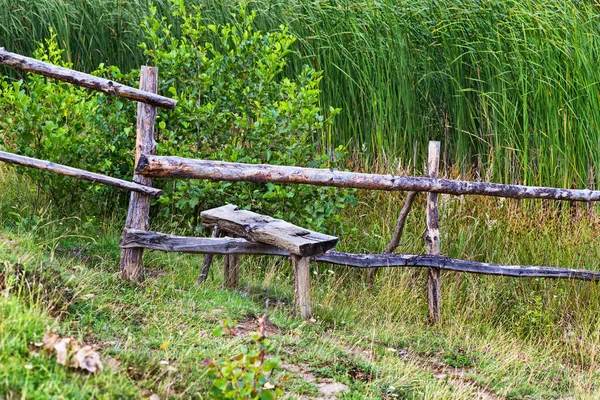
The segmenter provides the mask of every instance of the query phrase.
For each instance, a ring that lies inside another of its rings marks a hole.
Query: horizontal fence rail
[[[89,181],[94,183],[98,183],[114,187],[125,190],[137,192],[157,197],[162,194],[162,190],[133,182],[123,180],[96,173],[91,172],[47,161],[14,154],[8,152],[0,151],[0,161],[42,170],[55,173],[66,176]]]
[[[391,191],[407,191],[441,193],[456,195],[477,195],[523,199],[546,199],[590,202],[591,201],[600,201],[600,192],[586,189],[566,189],[456,180],[422,177],[398,176],[337,171],[329,169],[308,168],[260,164],[248,164],[192,159],[170,156],[141,155],[136,173],[151,177],[170,178],[205,179],[217,181],[238,181],[306,184],[335,187]]]
[[[310,258],[315,261],[360,268],[401,267],[434,267],[451,271],[514,277],[549,278],[573,279],[593,281],[600,281],[600,271],[594,271],[543,266],[502,265],[462,260],[439,255],[371,254],[358,254],[330,251]],[[205,254],[290,256],[290,253],[277,247],[253,242],[240,238],[205,238],[176,236],[157,232],[131,229],[125,229],[120,244],[120,248],[144,248],[168,252],[181,252]]]
[[[177,101],[160,95],[148,92],[92,75],[62,67],[6,51],[3,47],[0,47],[0,64],[9,66],[20,69],[73,84],[95,90],[101,91],[107,94],[118,96],[160,107],[173,109],[176,105]]]

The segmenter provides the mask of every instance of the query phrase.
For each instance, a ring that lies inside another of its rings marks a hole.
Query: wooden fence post
[[[290,257],[294,268],[295,290],[295,304],[297,309],[300,313],[301,319],[308,320],[312,318],[312,308],[310,300],[310,257],[304,257],[292,254]]]
[[[437,193],[427,192],[426,215],[427,228],[424,236],[426,249],[428,254],[436,256],[440,254],[440,239],[439,234]],[[434,268],[430,267],[428,270],[428,298],[429,320],[432,324],[439,322],[441,315],[440,275],[440,268]],[[428,176],[431,178],[438,178],[439,163],[440,155],[440,142],[436,141],[429,141],[428,164]]]
[[[141,155],[155,154],[156,144],[154,138],[154,127],[157,111],[157,107],[138,101],[135,156],[135,166],[137,166]],[[150,198],[144,194],[133,192],[131,196],[125,228],[133,229],[148,230],[149,226],[149,220]],[[143,270],[142,266],[143,248],[127,248],[122,250],[120,262],[121,279],[139,281],[143,280]],[[142,66],[140,78],[140,90],[152,93],[157,93],[158,85],[158,69],[154,67]],[[134,173],[133,181],[144,185],[151,186],[152,182],[151,178]]]

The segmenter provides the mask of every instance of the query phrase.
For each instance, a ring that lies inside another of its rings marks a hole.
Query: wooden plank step
[[[338,241],[336,237],[301,228],[285,221],[266,216],[245,210],[240,210],[236,205],[227,205],[204,211],[201,214],[202,221],[205,226],[215,227],[252,241],[272,245],[296,255],[307,257],[324,253],[335,246]]]

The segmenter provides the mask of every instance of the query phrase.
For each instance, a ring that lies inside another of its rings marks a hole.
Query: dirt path
[[[463,389],[468,389],[474,391],[477,400],[501,400],[504,398],[495,394],[492,389],[482,386],[466,376],[470,370],[463,368],[457,368],[449,367],[438,357],[427,357],[420,355],[409,349],[386,347],[390,351],[394,351],[398,357],[405,361],[411,361],[421,368],[431,372],[436,379],[440,380],[444,380],[451,385]],[[337,345],[342,347],[350,354],[357,356],[363,357],[373,362],[376,362],[376,356],[372,350],[342,342],[339,338],[331,336],[327,338]]]
[[[350,390],[346,385],[329,379],[317,379],[317,377],[309,371],[309,366],[305,364],[297,365],[282,363],[282,368],[299,376],[306,382],[310,383],[316,386],[319,391],[319,395],[317,398],[304,396],[299,398],[303,400],[308,399],[323,400],[336,399],[339,394]]]

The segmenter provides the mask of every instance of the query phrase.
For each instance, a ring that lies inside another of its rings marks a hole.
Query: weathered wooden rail
[[[14,154],[2,151],[0,151],[0,161],[6,162],[14,164],[38,169],[78,179],[85,180],[95,183],[99,183],[125,190],[137,192],[156,197],[162,195],[162,190],[140,184],[135,182],[131,182],[111,177],[101,174],[91,172],[58,164],[51,162]]]
[[[0,65],[5,65],[59,80],[91,89],[101,91],[107,94],[120,96],[128,99],[142,102],[159,107],[172,108],[176,107],[177,101],[172,99],[149,92],[142,89],[137,89],[109,80],[55,65],[6,51],[3,47],[0,47]]]
[[[332,264],[367,269],[387,267],[433,267],[450,271],[512,277],[575,279],[593,281],[600,281],[600,271],[593,271],[545,266],[534,266],[504,265],[462,260],[440,255],[375,254],[359,254],[340,252],[329,250],[325,253],[312,256],[310,260]],[[292,254],[275,246],[254,242],[240,238],[225,237],[221,238],[187,237],[142,230],[125,229],[119,245],[123,248],[136,248],[141,247],[159,251],[226,255],[231,254],[244,255],[289,256]]]
[[[264,255],[289,257],[294,267],[296,306],[303,318],[308,319],[312,313],[310,301],[310,260],[371,270],[370,279],[374,279],[376,270],[383,267],[428,267],[428,300],[430,322],[435,323],[441,319],[441,270],[515,277],[573,279],[600,281],[600,271],[593,271],[545,266],[502,265],[454,259],[441,255],[437,194],[493,196],[520,199],[538,199],[595,202],[600,200],[600,191],[512,185],[438,178],[440,143],[430,141],[427,176],[419,177],[358,173],[333,170],[270,165],[257,165],[161,156],[155,155],[154,125],[158,107],[173,108],[177,102],[157,94],[158,72],[156,68],[142,66],[139,89],[9,52],[0,47],[0,63],[27,71],[106,93],[138,101],[134,175],[131,182],[62,165],[0,151],[0,160],[132,191],[128,214],[120,245],[122,249],[120,264],[122,279],[141,281],[143,276],[142,262],[144,249],[205,254],[199,282],[206,280],[213,255],[224,254],[224,286],[238,287],[240,255]],[[342,253],[333,250],[338,238],[298,227],[286,222],[239,209],[231,204],[201,213],[204,224],[213,228],[212,238],[184,237],[149,231],[150,196],[160,196],[161,190],[152,187],[152,178],[173,178],[301,184],[388,191],[410,191],[398,218],[392,239],[382,254],[362,254]],[[405,222],[415,198],[419,192],[427,193],[425,232],[424,236],[426,255],[395,254]]]
[[[359,173],[322,169],[259,164],[250,164],[182,158],[181,157],[144,155],[140,159],[136,172],[141,175],[158,178],[204,179],[216,181],[230,181],[267,182],[293,184],[305,184],[345,188],[391,191],[406,191],[440,193],[455,195],[478,195],[522,199],[544,199],[574,201],[600,201],[600,191],[553,188],[444,179],[433,177],[415,177]]]

